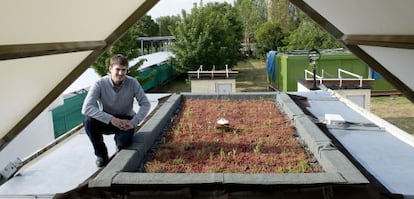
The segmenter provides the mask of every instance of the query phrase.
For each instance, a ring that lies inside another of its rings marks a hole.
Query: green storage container
[[[276,56],[275,80],[273,83],[279,90],[286,92],[293,91],[297,91],[297,84],[298,80],[305,79],[305,69],[312,72],[312,68],[309,63],[307,54],[293,55],[295,54],[285,54],[281,53]],[[370,70],[369,66],[363,62],[353,54],[347,53],[339,54],[338,52],[333,54],[322,54],[317,67],[317,75],[321,76],[323,69],[324,71],[324,77],[329,78],[337,78],[338,76],[337,72],[339,68],[362,76],[365,78],[372,78],[372,70]],[[377,90],[390,90],[394,89],[389,83],[380,77],[377,78],[372,85],[372,89]]]
[[[55,138],[57,138],[78,125],[82,123],[84,117],[81,113],[81,109],[83,104],[84,99],[86,98],[87,92],[85,91],[81,91],[81,92],[65,99],[64,100],[64,104],[52,110],[53,124],[54,128],[54,132]]]
[[[140,78],[144,78],[151,77],[145,82],[141,82],[142,88],[146,91],[164,83],[178,74],[172,65],[167,63],[165,63],[155,67],[152,67],[142,70],[139,75]]]

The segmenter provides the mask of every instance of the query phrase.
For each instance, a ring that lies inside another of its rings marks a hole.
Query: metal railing
[[[359,80],[359,87],[362,88],[363,86],[363,76],[344,70],[340,68],[338,68],[338,77],[336,78],[325,78],[324,76],[325,72],[322,68],[322,72],[321,76],[315,74],[316,79],[318,80],[321,85],[323,81],[324,80],[339,80],[339,87],[342,87],[343,83],[343,81],[350,80]],[[313,80],[313,72],[306,69],[304,70],[305,74],[305,80]],[[347,75],[355,77],[355,79],[345,78],[344,79],[343,74],[347,74]],[[309,76],[310,74],[310,78]]]
[[[197,77],[199,80],[200,76],[200,71],[203,71],[203,65],[200,65],[199,69],[197,71]]]
[[[362,81],[363,77],[360,75],[355,74],[351,72],[344,70],[340,68],[338,70],[338,77],[340,81],[340,85],[338,86],[342,87],[342,85],[343,79],[341,74],[344,73],[349,75],[352,76],[356,77],[359,81],[359,87],[362,88]]]
[[[203,65],[199,65],[201,66],[197,69],[196,73],[197,71],[197,79],[201,78],[200,77],[200,73],[203,73]],[[226,64],[225,67],[226,78],[229,78],[229,73],[228,64]],[[211,78],[215,77],[214,76],[215,69],[215,65],[213,65],[213,67],[211,71]],[[208,72],[207,70],[204,74]]]
[[[319,81],[320,84],[322,84],[323,79],[323,75],[321,76],[319,76],[315,74],[311,71],[305,69],[305,80],[313,80],[313,76],[315,75],[315,76]],[[308,75],[311,75],[311,78],[308,78]]]

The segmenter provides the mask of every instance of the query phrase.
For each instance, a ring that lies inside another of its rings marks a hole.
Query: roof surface
[[[93,149],[88,137],[82,128],[82,130],[72,137],[66,142],[60,146],[56,147],[45,156],[39,160],[32,163],[22,170],[15,176],[0,187],[0,198],[8,198],[20,196],[53,196],[57,193],[65,192],[75,188],[100,169],[95,166],[96,157],[93,153]],[[108,148],[108,153],[110,157],[115,153],[116,147],[113,139],[113,135],[104,136],[104,140]]]
[[[166,62],[172,58],[173,57],[174,57],[173,53],[166,51],[164,52],[160,52],[144,55],[143,55],[131,60],[129,63],[130,66],[132,66],[139,62],[139,61],[143,59],[145,60],[141,66],[140,66],[139,70],[143,70],[149,67],[153,66]]]
[[[82,128],[78,133],[76,133],[66,141],[50,150],[43,156],[33,161],[18,172],[15,176],[0,187],[0,198],[41,196],[53,197],[57,193],[66,192],[75,188],[90,177],[99,170],[95,164],[96,157],[93,153],[93,149],[88,137]],[[153,111],[158,104],[158,99],[170,95],[168,94],[147,94],[151,104],[151,108],[149,114]],[[115,143],[113,139],[113,135],[104,136],[104,140],[108,148],[109,156],[113,155],[116,150]],[[137,111],[138,107],[136,101],[134,105],[134,110]]]
[[[315,92],[296,92],[295,95],[306,97],[309,105],[307,108],[320,122],[326,120],[326,114],[331,114],[340,115],[347,123],[347,125],[327,125],[328,130],[361,166],[377,179],[388,190],[394,194],[401,194],[405,196],[414,196],[414,163],[414,144],[413,137],[404,132],[400,131],[396,132],[390,123],[378,118],[361,108],[358,108],[350,102],[342,97],[338,98],[331,93],[324,91],[317,91]],[[394,134],[401,134],[400,136]],[[408,138],[404,137],[408,135]]]

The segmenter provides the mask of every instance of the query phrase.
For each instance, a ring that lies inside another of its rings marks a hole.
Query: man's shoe
[[[106,166],[108,162],[108,158],[106,157],[107,158],[99,157],[98,157],[96,161],[96,165],[99,167],[101,167]]]

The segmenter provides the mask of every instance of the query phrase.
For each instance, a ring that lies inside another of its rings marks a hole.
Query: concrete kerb
[[[276,100],[277,105],[280,110],[286,114],[289,119],[293,121],[295,118],[296,117],[300,117],[305,116],[305,115],[301,109],[293,102],[280,101]]]
[[[368,181],[359,171],[333,144],[331,139],[320,130],[304,113],[293,101],[287,94],[283,93],[279,93],[276,99],[277,103],[288,116],[290,118],[291,118],[298,134],[305,142],[312,153],[322,166],[324,170],[328,173],[337,173],[341,176],[349,183],[368,183]]]
[[[191,173],[139,173],[121,172],[113,178],[113,184],[124,185],[122,184],[132,185],[130,184],[139,185],[172,185],[217,184],[241,184],[264,185],[269,185],[296,184],[300,185],[309,184],[319,184],[329,182],[334,182],[339,184],[348,182],[338,173],[310,173],[270,174],[241,174],[219,173],[199,173],[201,174]]]
[[[142,126],[134,136],[132,145],[128,148],[132,149],[144,151],[148,151],[152,145],[164,128],[170,121],[172,116],[177,108],[181,99],[180,95],[175,94],[170,96],[163,106],[159,108],[155,114]]]
[[[334,170],[336,170],[342,177],[346,179],[347,183],[352,184],[360,184],[369,183],[369,182],[359,171],[346,157],[345,155],[340,152],[336,149],[330,149],[329,148],[320,150],[320,156],[322,160],[328,160],[331,165],[328,164],[328,162],[325,162],[326,167],[332,166]]]
[[[128,169],[128,165],[130,161],[135,159],[138,158],[137,155],[138,152],[135,150],[121,150],[121,151],[117,153],[108,165],[93,179],[88,182],[88,186],[91,187],[110,187],[112,183],[112,179],[120,172]]]
[[[159,134],[170,119],[175,110],[176,110],[180,100],[182,96],[174,94],[166,101],[165,106],[160,107],[154,115],[155,117],[147,121],[137,133],[133,136],[133,142],[130,147],[117,153],[114,157],[109,163],[94,179],[90,180],[88,186],[91,187],[111,187],[113,178],[120,172],[136,171],[139,167],[143,160],[145,155],[155,141]]]
[[[133,173],[123,172],[116,176],[113,181],[114,184],[120,184],[149,185],[177,185],[198,184],[214,184],[223,183],[224,179],[222,173]]]
[[[347,181],[337,173],[295,173],[273,174],[265,173],[267,174],[232,174],[224,173],[224,184],[245,184],[268,185],[272,185],[295,184],[316,184],[330,182],[340,183],[344,183]]]
[[[251,99],[266,98],[275,99],[277,106],[283,107],[282,111],[289,114],[298,134],[305,142],[308,146],[310,151],[314,154],[326,172],[315,174],[269,174],[262,175],[250,174],[222,174],[218,173],[206,174],[188,174],[144,173],[130,172],[132,168],[142,163],[136,159],[142,156],[140,154],[136,154],[123,157],[121,161],[126,161],[122,168],[119,166],[115,168],[110,164],[88,185],[95,187],[111,186],[110,183],[119,185],[138,184],[195,184],[218,183],[253,184],[301,184],[324,183],[366,183],[368,182],[343,154],[333,147],[331,140],[321,131],[285,93],[269,92],[265,93],[243,93],[218,95],[210,94],[200,94],[184,93],[180,95],[172,95],[166,102],[140,130],[134,138],[134,144],[129,148],[138,152],[147,152],[167,123],[170,122],[172,116],[179,105],[183,97],[195,99]],[[96,182],[100,179],[100,183]]]
[[[157,112],[151,117],[151,121],[153,119],[158,119],[162,121],[162,122],[166,122],[163,120],[166,119],[170,120],[172,115],[175,111],[177,107],[181,101],[182,96],[177,94],[172,94],[166,101],[161,108],[159,108]]]
[[[253,92],[249,93],[239,93],[219,94],[209,94],[189,93],[182,93],[183,97],[187,98],[188,99],[274,99],[276,96],[277,92]]]
[[[312,153],[314,153],[314,155],[318,155],[318,150],[320,147],[328,145],[332,143],[331,139],[326,136],[315,124],[306,117],[296,117],[294,121],[294,126],[295,124],[296,131],[301,138],[304,139]]]

